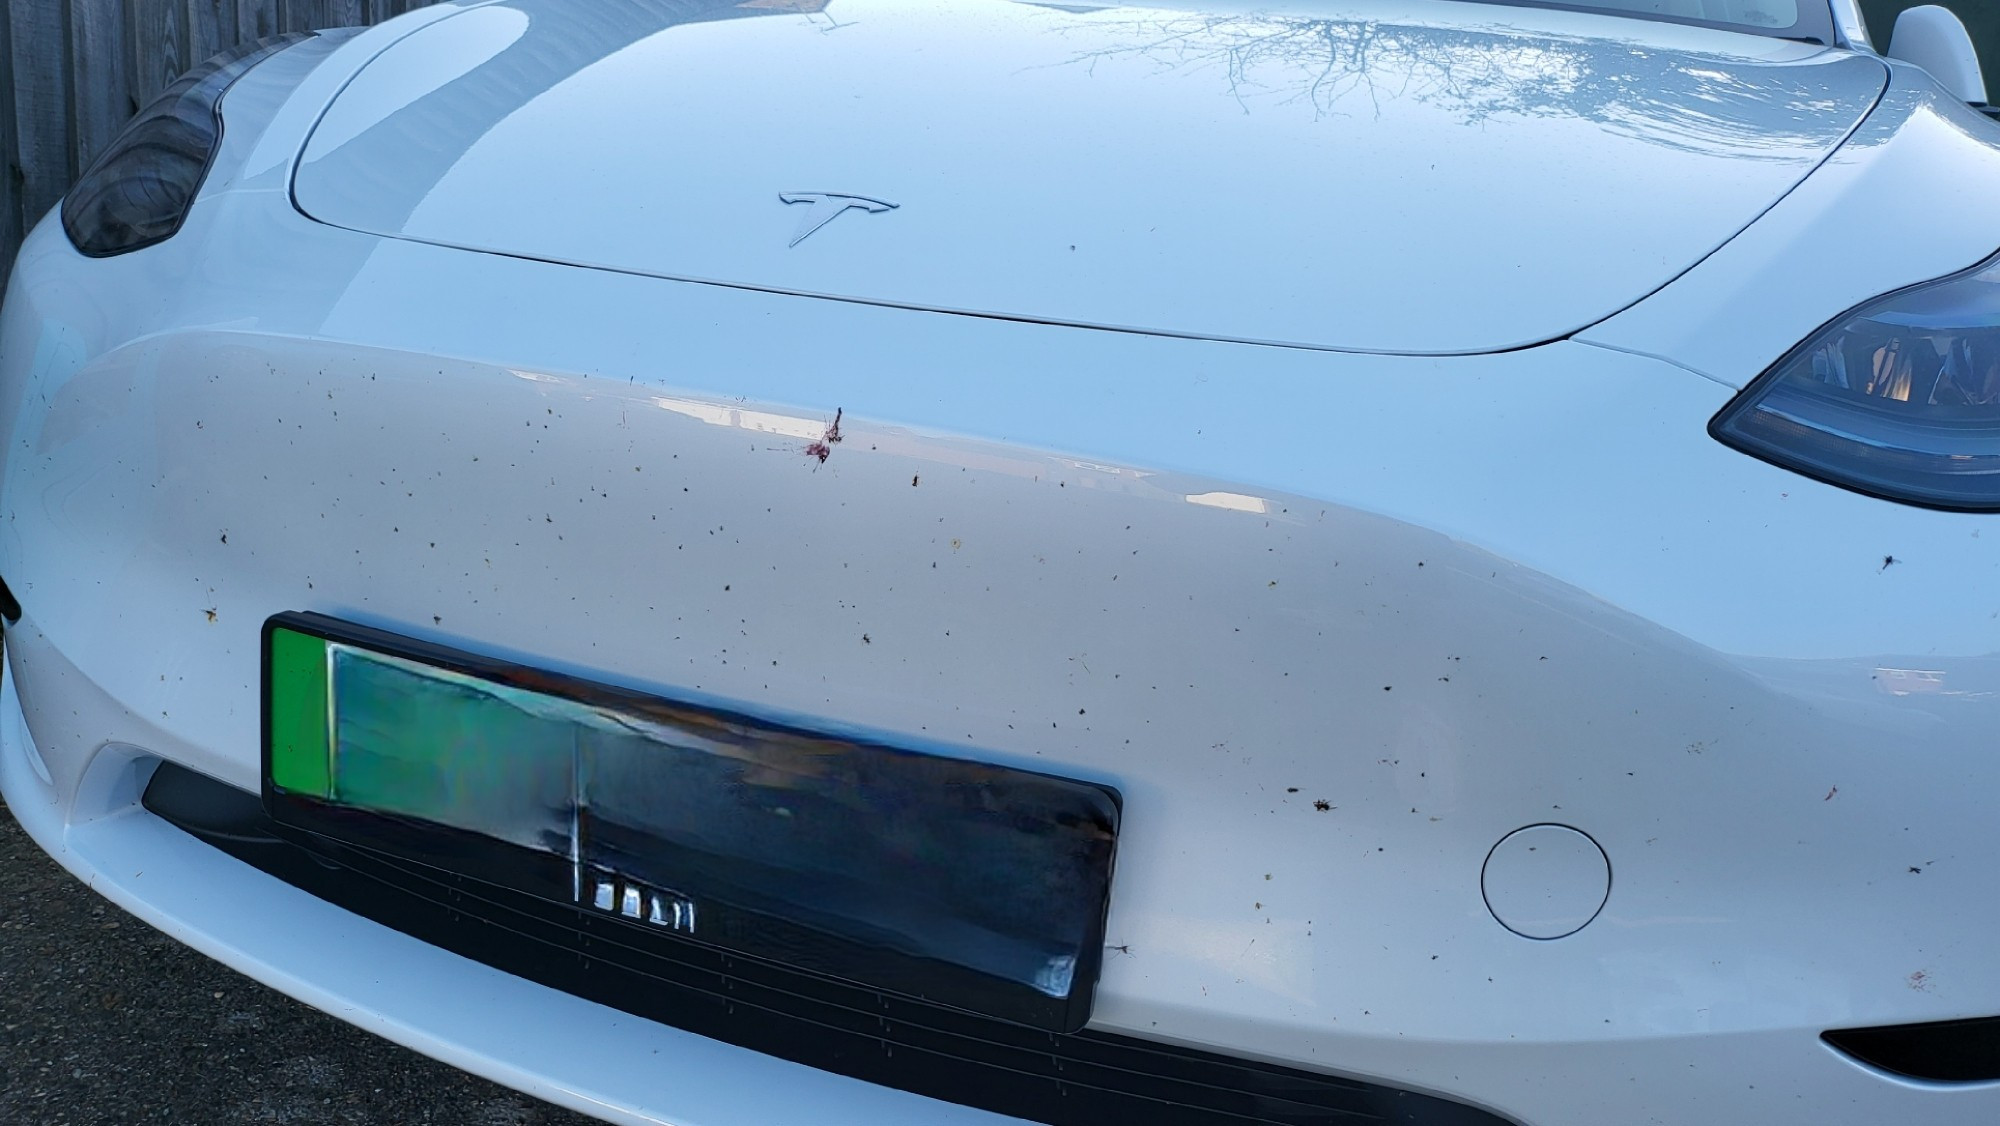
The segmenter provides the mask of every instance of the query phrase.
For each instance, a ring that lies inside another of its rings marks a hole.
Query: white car
[[[96,892],[230,967],[423,1053],[610,1122],[715,1126],[1401,1122],[1437,1126],[1993,1124],[2000,1098],[2000,143],[1962,27],[1938,9],[1906,16],[1893,59],[1871,49],[1852,0],[1287,0],[1131,7],[972,0],[507,0],[436,5],[374,28],[269,43],[191,74],[141,116],[24,244],[0,316],[0,606],[7,620],[0,791],[29,834]]]

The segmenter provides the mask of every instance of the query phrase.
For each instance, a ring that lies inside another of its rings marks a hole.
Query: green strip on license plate
[[[333,748],[329,730],[329,650],[331,643],[320,637],[278,628],[270,636],[269,715],[271,726],[270,768],[273,783],[286,791],[330,798]]]

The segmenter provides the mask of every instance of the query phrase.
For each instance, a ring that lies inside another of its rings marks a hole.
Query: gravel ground
[[[6,1126],[155,1122],[224,1126],[242,1123],[510,1126],[591,1126],[591,1121],[436,1063],[280,995],[166,938],[85,888],[38,849],[0,804],[0,1122]]]

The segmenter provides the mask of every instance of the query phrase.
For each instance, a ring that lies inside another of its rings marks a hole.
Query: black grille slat
[[[1413,1126],[1508,1126],[1490,1112],[1419,1093],[1092,1031],[1063,1035],[901,998],[686,941],[662,945],[619,921],[483,883],[428,866],[279,827],[265,817],[257,798],[163,763],[146,794],[146,807],[209,844],[330,902],[445,949],[542,984],[678,1028],[855,1078],[1057,1126],[1128,1122],[1157,1126],[1361,1126],[1401,1122]]]

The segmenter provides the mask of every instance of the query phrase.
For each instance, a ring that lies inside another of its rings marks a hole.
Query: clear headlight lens
[[[62,224],[72,244],[85,256],[106,257],[153,245],[176,234],[207,172],[221,138],[220,98],[234,80],[261,60],[310,35],[288,34],[255,41],[214,57],[187,72],[139,112],[70,190],[62,205]]]
[[[1859,307],[1811,337],[1751,385],[1713,420],[1709,431],[1721,441],[1747,453],[1835,485],[1900,502],[1945,509],[1975,511],[2000,510],[2000,257],[1964,273],[1902,290]]]

